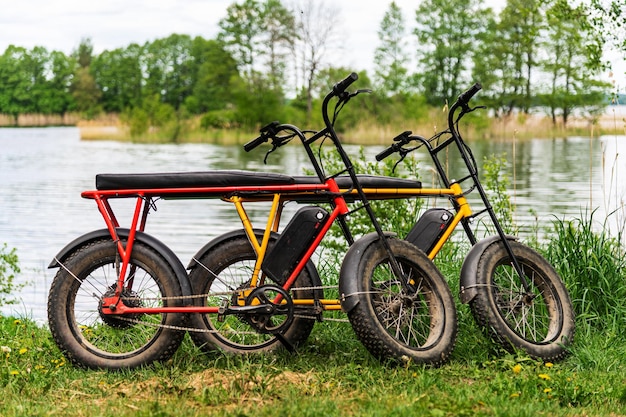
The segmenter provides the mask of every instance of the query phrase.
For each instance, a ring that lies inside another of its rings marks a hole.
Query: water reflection
[[[309,166],[307,158],[297,145],[282,148],[268,159],[268,165],[263,165],[263,152],[246,153],[240,146],[228,146],[193,144],[173,145],[149,145],[99,141],[81,142],[76,128],[0,129],[0,238],[17,249],[22,270],[18,280],[30,283],[21,295],[22,304],[2,308],[4,313],[12,312],[44,320],[47,292],[55,270],[48,270],[47,265],[55,254],[67,243],[79,235],[105,226],[93,202],[79,198],[81,191],[94,188],[94,177],[97,173],[122,172],[195,171],[213,169],[243,169],[302,174],[303,168]],[[588,208],[598,208],[597,219],[604,219],[607,214],[621,207],[616,215],[611,216],[610,227],[616,230],[624,226],[623,202],[626,195],[626,185],[623,177],[625,168],[626,137],[548,139],[513,142],[496,141],[471,143],[479,167],[487,154],[505,155],[509,163],[506,173],[512,182],[510,192],[517,209],[517,223],[528,224],[535,222],[535,212],[541,227],[548,225],[553,219],[579,217]],[[158,203],[158,209],[149,221],[147,231],[172,248],[185,264],[202,245],[217,235],[241,227],[231,205],[215,200],[166,200]],[[447,164],[451,178],[462,176],[461,163],[453,154]],[[428,182],[430,161],[426,155],[415,154],[422,162],[423,181]],[[265,223],[265,209],[250,210],[253,221]],[[370,161],[382,147],[368,147],[364,153]],[[118,201],[121,210],[127,212],[128,201]],[[350,147],[350,152],[356,154],[359,147]]]

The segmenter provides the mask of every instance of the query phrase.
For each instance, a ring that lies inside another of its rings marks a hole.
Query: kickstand
[[[295,349],[293,345],[280,333],[276,333],[275,336],[291,354],[295,352]]]

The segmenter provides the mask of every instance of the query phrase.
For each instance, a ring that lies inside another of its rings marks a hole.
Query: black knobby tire
[[[225,302],[232,306],[240,302],[234,292],[248,288],[251,280],[257,256],[246,236],[239,236],[226,241],[210,250],[199,259],[199,264],[194,267],[189,275],[194,294],[216,294],[195,298],[197,306],[219,306]],[[247,316],[234,314],[226,315],[221,322],[215,314],[191,314],[192,327],[199,330],[190,332],[194,344],[206,352],[217,350],[234,354],[247,354],[273,351],[284,346],[276,335],[261,332]],[[291,347],[296,347],[306,341],[315,324],[315,318],[310,307],[308,312],[301,307],[295,307],[296,316],[286,330],[282,331],[282,335]],[[300,273],[290,292],[291,299],[313,299],[315,294],[312,279],[305,269]],[[273,283],[262,275],[260,285]],[[277,239],[273,235],[270,244]]]
[[[438,366],[446,362],[455,346],[457,331],[457,320],[455,303],[445,279],[432,262],[421,250],[406,241],[395,239],[388,239],[391,249],[403,273],[410,280],[409,291],[404,290],[399,277],[394,274],[389,261],[389,255],[382,245],[375,243],[365,249],[359,263],[356,278],[359,284],[357,293],[349,296],[358,297],[358,303],[347,315],[358,338],[371,354],[380,360],[401,363],[410,362]]]
[[[186,332],[161,326],[182,326],[186,324],[185,315],[180,313],[113,316],[103,314],[101,310],[101,299],[113,295],[118,275],[116,271],[120,264],[115,243],[109,239],[90,242],[76,249],[63,263],[52,282],[48,299],[48,321],[53,338],[70,362],[78,366],[96,369],[130,369],[169,359],[181,343]],[[180,297],[182,293],[173,269],[157,251],[139,242],[135,242],[129,266],[129,274],[126,279],[132,281],[132,288],[124,290],[123,295],[125,305],[135,307],[178,306],[182,304],[181,298],[163,301],[162,297]]]
[[[568,354],[567,346],[572,343],[575,329],[574,314],[570,298],[566,288],[559,276],[549,263],[539,254],[530,248],[518,242],[510,241],[511,248],[530,286],[530,293],[525,292],[519,276],[512,265],[510,258],[503,243],[499,241],[490,245],[482,254],[477,267],[477,294],[470,304],[473,315],[478,324],[485,329],[491,338],[509,350],[521,349],[534,358],[555,362]]]

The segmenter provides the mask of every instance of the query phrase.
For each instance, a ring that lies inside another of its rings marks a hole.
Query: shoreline
[[[129,128],[120,121],[119,115],[114,114],[102,115],[93,120],[83,120],[76,114],[68,114],[63,116],[23,115],[18,118],[18,126],[14,124],[9,116],[0,114],[0,128],[63,127],[75,126],[79,129],[81,140],[107,140],[144,143],[199,143],[240,144],[255,136],[258,132],[239,129],[211,129],[207,130],[192,127],[175,139],[168,138],[165,132],[154,129],[139,137],[132,137],[129,132]],[[500,119],[489,117],[486,127],[478,128],[468,122],[465,126],[465,136],[470,140],[480,137],[500,140],[504,138],[519,139],[572,136],[595,137],[610,134],[626,134],[626,106],[607,106],[606,111],[598,118],[571,117],[564,128],[561,123],[553,124],[550,117],[544,114],[519,114]],[[381,125],[366,121],[349,130],[344,131],[342,135],[347,143],[368,145],[385,144],[402,130],[411,130],[417,134],[427,135],[438,130],[436,125],[443,126],[444,120],[429,120],[425,122],[408,121],[397,124],[401,127]],[[192,119],[188,125],[196,125]],[[356,141],[349,138],[359,138]]]

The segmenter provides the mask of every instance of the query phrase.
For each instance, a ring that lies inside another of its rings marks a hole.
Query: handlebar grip
[[[244,151],[249,152],[258,146],[265,142],[267,142],[268,138],[266,135],[263,134],[258,137],[248,142],[248,143],[244,144]]]
[[[458,98],[458,102],[462,104],[467,104],[476,93],[482,89],[482,85],[481,84],[477,82],[465,92],[460,94]]]
[[[376,160],[379,161],[383,160],[384,159],[395,152],[396,150],[394,146],[395,145],[392,145],[381,152],[375,156]]]
[[[337,83],[333,86],[333,94],[335,95],[339,95],[344,92],[346,88],[347,88],[354,82],[358,79],[358,74],[353,72],[347,77],[343,80]]]

